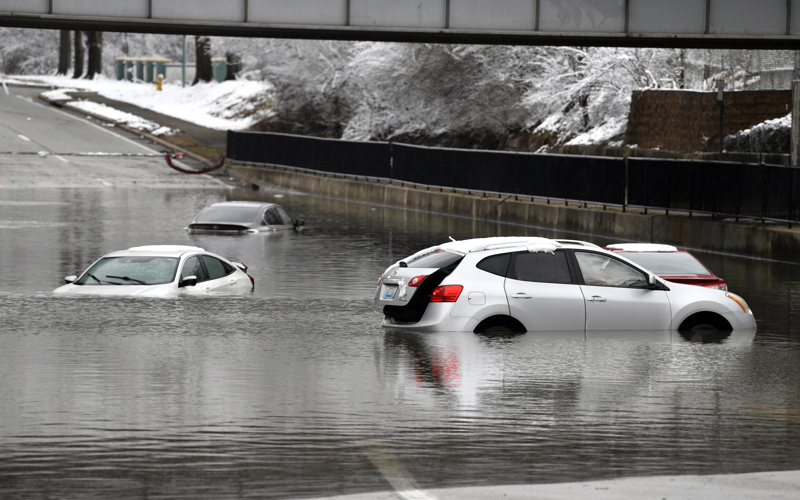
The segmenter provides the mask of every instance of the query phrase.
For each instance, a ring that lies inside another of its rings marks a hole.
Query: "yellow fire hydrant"
[[[158,75],[156,85],[156,90],[158,91],[162,91],[163,77],[162,75]]]

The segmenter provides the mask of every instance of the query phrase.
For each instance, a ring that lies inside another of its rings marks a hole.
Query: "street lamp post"
[[[186,35],[183,35],[182,50],[182,87],[185,87],[186,79]]]

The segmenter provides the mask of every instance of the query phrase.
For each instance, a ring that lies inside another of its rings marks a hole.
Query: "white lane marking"
[[[109,187],[113,187],[113,184],[100,178],[98,178],[94,179],[101,183],[105,186]]]
[[[4,79],[2,81],[3,88],[5,92],[6,95],[9,95],[9,91],[6,85],[6,83]]]
[[[154,154],[160,154],[159,152],[153,149],[122,136],[111,131],[107,128],[101,126],[65,112],[43,104],[36,102],[31,99],[20,96],[17,96],[30,103],[56,113],[58,113],[80,122],[86,124],[124,141],[129,143]]]
[[[65,158],[59,155],[55,155],[53,156],[62,162],[67,163],[69,163],[69,161]]]
[[[403,500],[439,500],[434,496],[421,489],[418,483],[386,446],[371,437],[353,437],[357,444],[365,455],[391,485]]]
[[[31,139],[21,134],[18,134],[18,137],[24,141],[32,142],[31,141]]]

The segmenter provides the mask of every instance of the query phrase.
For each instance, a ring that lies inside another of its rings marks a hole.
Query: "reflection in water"
[[[2,220],[39,222],[28,229],[14,223],[0,229],[0,458],[0,496],[87,498],[130,497],[301,498],[389,489],[363,442],[401,465],[423,488],[577,480],[655,474],[748,472],[797,468],[800,463],[800,323],[795,321],[800,299],[800,267],[699,253],[700,258],[750,303],[759,322],[759,331],[695,337],[674,332],[540,332],[520,335],[424,334],[381,330],[381,312],[370,303],[379,274],[399,257],[452,238],[513,235],[555,235],[535,229],[285,193],[279,202],[294,216],[307,220],[303,232],[232,237],[188,234],[184,227],[205,205],[226,199],[275,199],[272,191],[0,190]],[[50,291],[109,251],[145,244],[193,244],[248,265],[256,281],[255,293],[246,297],[167,299],[56,298]]]

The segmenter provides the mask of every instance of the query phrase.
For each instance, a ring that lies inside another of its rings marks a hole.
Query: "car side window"
[[[500,276],[505,277],[507,273],[511,256],[511,254],[507,253],[492,256],[485,258],[478,263],[476,267],[484,271]]]
[[[275,210],[276,210],[284,225],[292,225],[294,224],[292,220],[288,214],[281,208],[276,206]]]
[[[205,281],[208,279],[201,263],[198,256],[192,256],[187,259],[184,264],[181,274],[180,278],[182,279],[188,276],[196,276],[198,283]]]
[[[645,275],[639,271],[618,260],[606,255],[594,253],[576,251],[575,254],[576,259],[586,285],[622,287],[644,288],[648,286],[647,279]]]
[[[280,217],[274,207],[267,210],[264,215],[264,219],[268,225],[281,225],[283,224]]]
[[[208,271],[208,279],[218,279],[226,276],[234,271],[232,267],[228,265],[216,258],[205,255],[202,259]]]
[[[536,253],[525,252],[516,254],[512,268],[509,274],[509,278],[524,281],[569,284],[573,282],[570,273],[566,253],[562,251],[557,251],[552,253],[546,252],[534,252]]]

